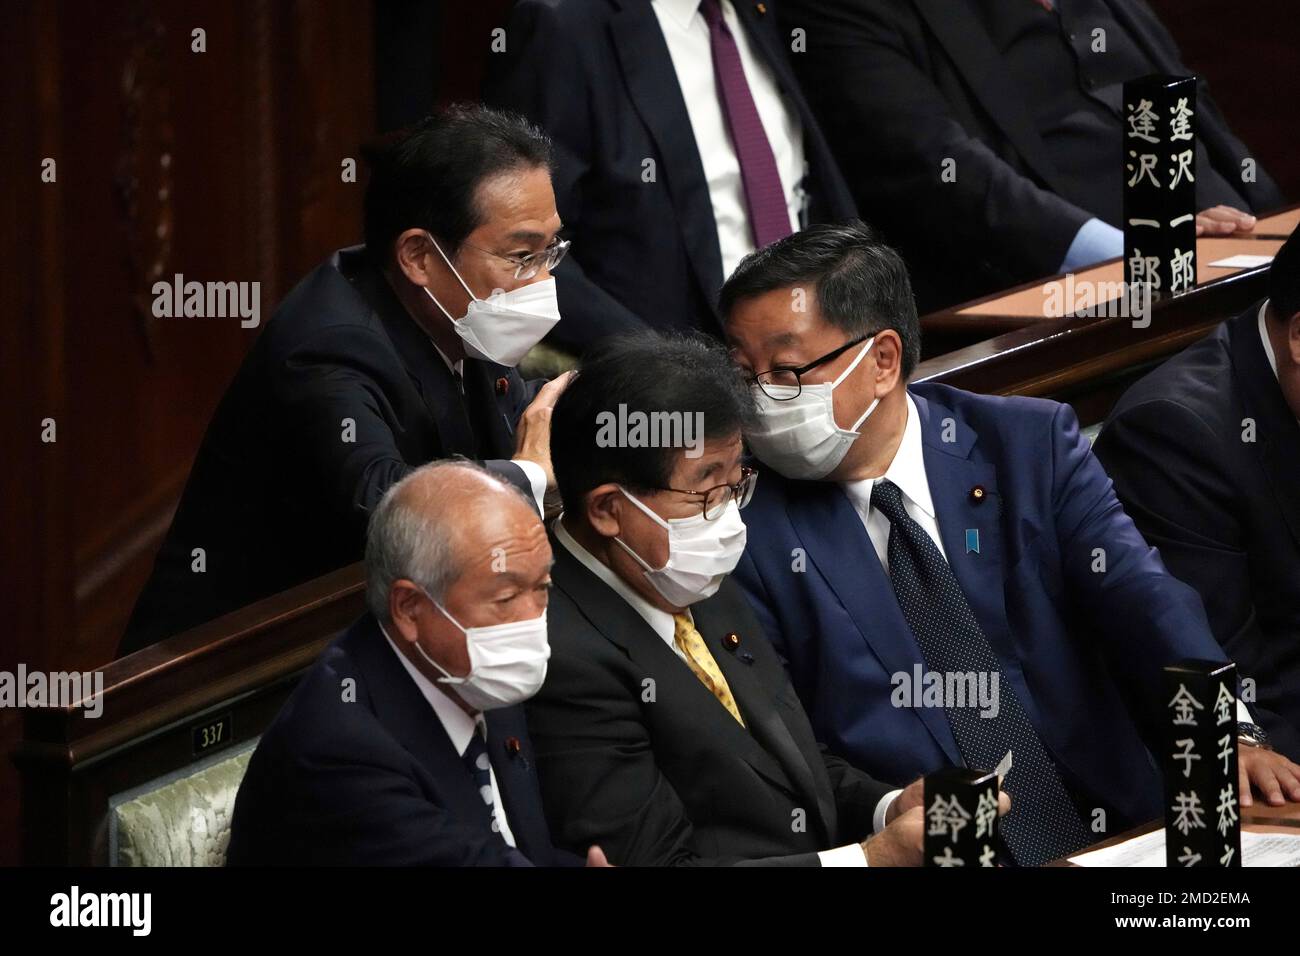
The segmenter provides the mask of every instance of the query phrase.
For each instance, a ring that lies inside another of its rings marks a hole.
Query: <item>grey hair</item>
[[[478,472],[510,490],[519,490],[478,464],[462,459],[446,459],[423,465],[409,473],[387,490],[370,517],[365,544],[365,561],[367,580],[366,602],[371,613],[382,623],[390,624],[389,595],[393,582],[405,578],[420,586],[436,601],[443,602],[446,590],[463,570],[463,562],[453,546],[454,524],[430,514],[428,509],[413,505],[403,490],[408,484],[428,479],[434,472],[452,469]],[[528,500],[520,491],[521,500]]]

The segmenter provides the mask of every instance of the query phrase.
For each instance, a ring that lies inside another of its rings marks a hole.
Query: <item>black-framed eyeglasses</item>
[[[721,516],[730,502],[735,499],[738,507],[743,509],[749,502],[752,497],[758,474],[757,470],[748,466],[742,466],[740,480],[734,484],[722,484],[700,491],[694,491],[665,487],[661,490],[696,496],[703,496],[702,511],[706,520],[713,520]]]
[[[538,252],[517,256],[502,255],[466,242],[461,244],[491,256],[513,263],[516,267],[514,275],[516,279],[524,280],[533,278],[544,267],[548,272],[556,267],[569,251],[572,241],[556,238],[544,249]]]
[[[871,336],[865,334],[804,365],[797,367],[779,367],[757,374],[751,378],[751,382],[756,382],[768,397],[775,401],[788,401],[798,396],[801,391],[801,376],[834,360],[856,345],[861,343]],[[793,392],[783,391],[793,387]]]

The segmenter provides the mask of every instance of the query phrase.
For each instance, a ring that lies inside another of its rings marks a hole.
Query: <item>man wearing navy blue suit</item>
[[[750,447],[775,475],[757,487],[748,515],[749,546],[736,572],[766,632],[782,652],[818,736],[833,751],[880,778],[906,780],[950,764],[1005,770],[1004,786],[1014,802],[1003,826],[1006,860],[1037,866],[1161,813],[1161,781],[1147,745],[1158,748],[1162,666],[1187,658],[1223,660],[1197,594],[1171,576],[1121,508],[1070,407],[1046,400],[978,395],[936,384],[905,385],[919,355],[919,326],[906,269],[898,255],[861,223],[813,227],[748,256],[728,281],[721,296],[726,337],[759,405],[758,423],[746,434]],[[1242,747],[1240,765],[1254,783],[1269,778],[1280,755]]]
[[[542,685],[549,656],[545,617],[552,555],[544,528],[525,494],[478,465],[451,460],[420,467],[391,487],[370,521],[366,550],[368,614],[329,647],[308,673],[257,746],[236,800],[227,860],[230,864],[468,865],[511,866],[577,864],[578,858],[553,847],[542,811],[531,744],[520,704]],[[588,864],[603,865],[602,852],[591,849]]]
[[[575,251],[556,278],[563,319],[546,341],[576,355],[604,337],[646,328],[718,331],[717,292],[743,255],[811,222],[840,220],[855,214],[854,202],[791,68],[790,39],[766,4],[733,0],[518,0],[510,13],[505,50],[490,58],[485,101],[524,115],[547,131],[555,142],[555,197]]]

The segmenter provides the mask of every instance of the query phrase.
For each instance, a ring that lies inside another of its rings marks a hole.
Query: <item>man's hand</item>
[[[893,802],[889,807],[885,815],[886,826],[899,816],[912,808],[922,807],[924,802],[924,778],[918,778],[906,787]]]
[[[921,866],[923,861],[924,819],[923,799],[923,777],[908,785],[891,805],[886,814],[887,825],[884,830],[863,842],[861,846],[867,857],[869,866]],[[1005,815],[1011,807],[1010,795],[1000,791],[998,798],[999,817]]]
[[[887,825],[901,815],[914,808],[922,808],[924,804],[924,778],[918,778],[906,787],[893,802],[886,812],[885,821]],[[999,791],[999,816],[1005,815],[1009,810],[1011,805],[1009,794]]]
[[[861,846],[870,867],[909,867],[920,866],[923,861],[924,814],[921,806],[914,806],[895,817],[882,831],[863,842]],[[901,795],[895,804],[902,800]]]
[[[590,868],[595,867],[614,867],[607,860],[601,848],[597,845],[594,845],[589,848],[586,860],[586,867]]]
[[[573,376],[574,372],[567,372],[543,386],[521,416],[516,433],[516,450],[513,458],[534,462],[542,468],[546,476],[548,490],[555,488],[555,479],[550,456],[550,426],[551,416],[555,403]]]
[[[1224,236],[1236,233],[1250,233],[1256,224],[1256,217],[1243,211],[1224,205],[1219,205],[1196,214],[1196,236]]]
[[[1253,805],[1252,784],[1270,806],[1281,806],[1289,800],[1300,803],[1300,767],[1277,752],[1243,744],[1238,744],[1240,805],[1244,808]]]

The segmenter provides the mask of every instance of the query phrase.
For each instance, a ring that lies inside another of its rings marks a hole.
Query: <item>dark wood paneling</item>
[[[154,318],[152,282],[180,273],[190,280],[260,282],[262,324],[291,285],[332,250],[359,238],[363,183],[343,183],[340,163],[374,134],[372,2],[355,0],[24,0],[7,6],[0,36],[4,235],[5,280],[0,286],[7,321],[0,324],[0,404],[6,467],[0,470],[0,564],[7,628],[0,638],[0,669],[84,670],[111,660],[212,412],[259,329],[242,329],[238,319]],[[16,788],[8,759],[0,767],[0,864],[15,862]],[[0,711],[0,753],[8,755],[16,738],[17,714]],[[58,183],[41,185],[39,160],[49,155],[58,161]],[[58,444],[40,444],[40,420],[57,419]],[[206,31],[206,52],[191,49],[195,28]]]
[[[299,675],[327,644],[359,616],[364,608],[364,574],[360,565],[352,565],[122,658],[104,668],[102,714],[92,719],[78,706],[24,711],[24,739],[15,759],[22,772],[24,863],[89,865],[106,863],[106,816],[109,798],[194,763],[191,728],[214,714],[232,714],[231,746],[256,738],[276,714]]]
[[[71,507],[77,587],[75,666],[109,660],[215,406],[258,330],[242,329],[238,318],[153,318],[151,284],[159,278],[260,282],[262,323],[288,288],[333,248],[355,242],[359,231],[362,184],[342,182],[340,163],[372,134],[370,5],[346,0],[163,3],[158,0],[110,0],[97,6],[97,17],[67,17],[59,29],[59,80],[67,94],[59,128],[68,147],[64,211],[74,211],[76,241],[60,250],[63,295],[68,317],[69,440],[74,441]],[[206,53],[193,52],[191,30],[206,30]]]
[[[0,380],[0,510],[0,604],[5,616],[0,634],[0,670],[14,672],[19,662],[47,670],[63,656],[71,632],[73,579],[67,509],[69,467],[73,457],[66,374],[62,259],[65,231],[62,193],[74,171],[65,163],[60,114],[64,93],[58,73],[45,67],[58,60],[59,9],[51,4],[27,0],[6,6],[0,40],[0,188],[5,214],[0,239],[5,278],[0,283],[0,356],[4,365]],[[8,759],[0,760],[0,866],[17,863],[17,778]],[[19,711],[0,709],[0,754],[8,754],[17,738]],[[53,444],[41,443],[41,421],[48,417],[56,420],[59,440]],[[56,183],[41,182],[41,161],[48,156],[58,162]]]

